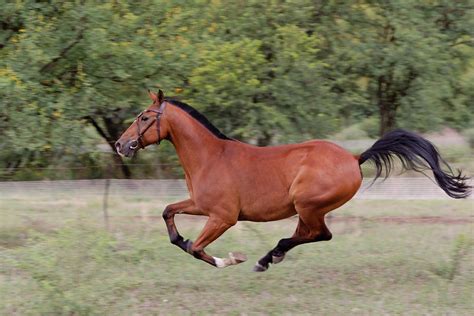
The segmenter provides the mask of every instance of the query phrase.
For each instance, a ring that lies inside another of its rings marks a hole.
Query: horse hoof
[[[257,262],[253,269],[254,272],[263,272],[267,270],[268,268],[269,267],[265,267],[261,265]]]
[[[272,262],[273,264],[277,264],[281,262],[285,258],[285,254],[281,255],[283,256],[272,256]]]
[[[247,260],[247,256],[245,254],[238,252],[231,252],[230,251],[229,256],[233,264],[238,264],[246,261]]]

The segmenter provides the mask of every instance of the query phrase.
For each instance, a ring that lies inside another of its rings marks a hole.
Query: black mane
[[[173,105],[178,107],[187,113],[195,119],[205,127],[213,134],[217,137],[224,140],[230,140],[234,141],[234,139],[230,138],[225,135],[216,127],[201,113],[191,106],[185,103],[175,99],[166,97],[164,100]]]

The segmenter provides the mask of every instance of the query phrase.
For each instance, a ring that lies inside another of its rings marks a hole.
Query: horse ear
[[[157,100],[157,95],[148,89],[147,92],[148,90],[148,94],[151,100],[155,103]]]
[[[160,88],[157,95],[157,103],[161,104],[164,100],[164,94],[162,90]]]

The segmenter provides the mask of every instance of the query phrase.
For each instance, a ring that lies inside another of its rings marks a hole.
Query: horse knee
[[[174,215],[174,211],[170,206],[166,206],[164,212],[163,210],[162,216],[165,221],[173,217]]]

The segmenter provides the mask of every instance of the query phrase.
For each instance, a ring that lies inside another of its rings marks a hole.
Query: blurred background
[[[173,149],[168,144],[147,150],[132,160],[123,161],[110,147],[139,112],[150,104],[145,90],[162,88],[167,96],[177,96],[202,112],[228,136],[259,145],[267,145],[294,142],[315,138],[339,140],[376,138],[388,130],[399,127],[422,132],[438,132],[449,127],[449,134],[460,134],[473,144],[474,91],[473,4],[469,1],[402,1],[143,1],[139,5],[129,1],[112,1],[100,4],[83,1],[15,1],[4,3],[1,8],[1,46],[0,177],[6,180],[105,178],[181,177]]]
[[[411,172],[363,190],[329,220],[335,237],[331,242],[296,248],[284,264],[271,268],[266,276],[249,275],[250,263],[217,272],[171,246],[160,218],[164,205],[187,197],[182,171],[173,148],[169,142],[147,148],[132,159],[123,159],[114,152],[113,144],[139,113],[150,104],[146,91],[160,89],[198,109],[227,136],[260,146],[283,144],[316,138],[329,139],[358,154],[387,131],[399,127],[419,132],[438,145],[443,157],[455,168],[474,174],[474,5],[471,0],[313,1],[172,0],[95,2],[79,1],[3,1],[0,11],[0,314],[123,314],[264,313],[378,314],[382,313],[467,314],[474,309],[473,224],[473,200],[451,201],[429,180]],[[272,224],[241,223],[209,249],[221,256],[238,249],[248,254],[252,263],[295,229],[295,218]],[[180,226],[186,239],[195,237],[204,222],[184,217]],[[363,172],[369,183],[373,168],[364,165]]]

